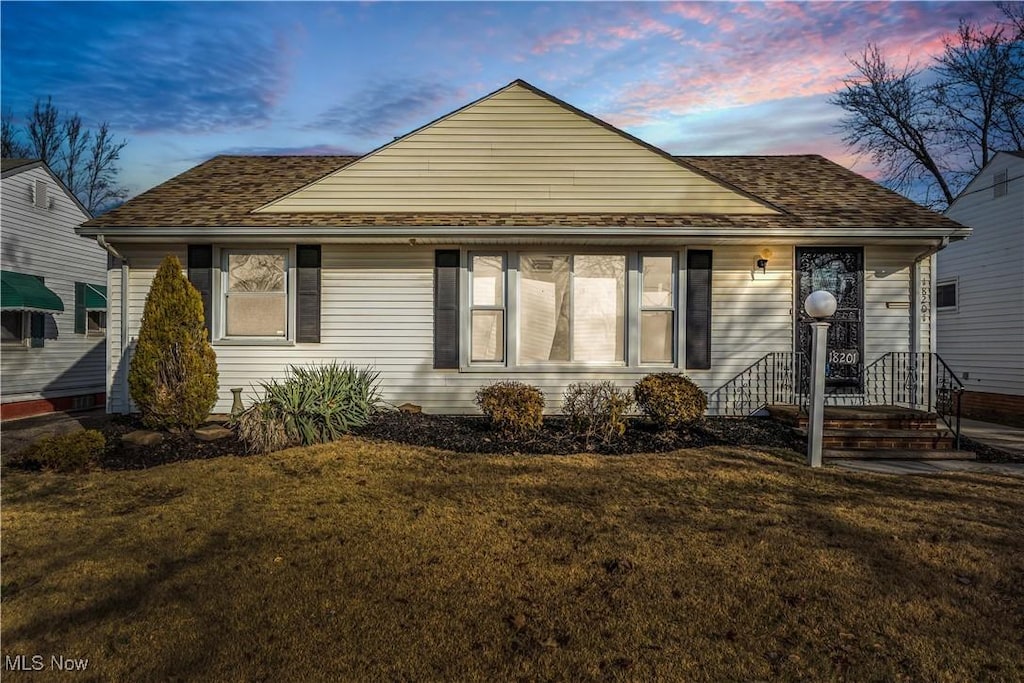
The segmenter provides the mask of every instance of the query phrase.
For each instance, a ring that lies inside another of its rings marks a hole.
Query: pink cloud
[[[912,62],[926,63],[943,49],[943,37],[955,29],[960,7],[940,6],[923,21],[921,6],[881,3],[773,3],[722,4],[678,3],[666,6],[663,12],[711,26],[721,22],[727,7],[741,23],[737,30],[758,28],[757,39],[738,40],[705,30],[706,39],[690,37],[684,43],[694,48],[694,55],[663,63],[649,80],[636,82],[621,93],[613,112],[605,115],[618,126],[637,126],[663,119],[666,114],[677,115],[727,107],[747,106],[794,97],[822,96],[834,91],[853,70],[846,55],[857,56],[868,42],[875,42],[898,64],[909,54]]]
[[[547,34],[538,39],[531,48],[531,52],[536,55],[544,54],[556,48],[575,45],[581,43],[584,37],[582,31],[574,26]]]
[[[574,26],[550,32],[537,39],[530,48],[530,52],[535,55],[541,55],[567,47],[581,45],[610,51],[622,48],[626,42],[641,41],[656,36],[660,36],[679,41],[685,36],[684,30],[653,17],[643,10],[624,4],[623,9],[624,16],[616,17],[617,21],[611,21],[606,18],[592,20],[590,24],[582,26]]]

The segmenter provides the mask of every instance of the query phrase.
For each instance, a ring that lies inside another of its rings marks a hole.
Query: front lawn
[[[793,453],[720,447],[635,456],[465,455],[350,438],[336,444],[247,458],[221,457],[141,470],[62,475],[6,470],[2,482],[2,655],[88,658],[88,674],[102,680],[744,680],[776,678],[818,680],[1020,680],[1024,667],[1024,480],[975,474],[904,478],[807,469],[791,461]]]

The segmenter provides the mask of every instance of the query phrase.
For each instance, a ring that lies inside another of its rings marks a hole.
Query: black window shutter
[[[712,252],[708,250],[688,250],[687,255],[685,361],[686,369],[709,369],[711,365],[712,260]]]
[[[321,334],[320,324],[321,304],[321,245],[296,245],[297,273],[296,314],[297,326],[296,341],[300,343],[319,343]]]
[[[434,367],[438,369],[457,369],[459,365],[459,295],[458,288],[460,252],[456,250],[436,250],[435,255],[434,313]]]
[[[86,334],[86,316],[85,295],[86,283],[75,282],[75,298],[74,321],[74,332],[77,334]]]
[[[213,252],[212,245],[188,245],[187,264],[188,279],[201,295],[203,305],[205,324],[209,336],[212,340],[212,306],[213,266],[212,260]]]

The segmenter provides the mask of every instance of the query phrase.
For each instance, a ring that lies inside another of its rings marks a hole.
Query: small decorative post
[[[833,315],[837,307],[837,301],[831,293],[823,290],[817,290],[808,295],[804,303],[805,312],[816,321],[810,324],[812,333],[811,360],[811,377],[808,428],[807,463],[812,468],[822,467],[822,438],[824,419],[825,366],[827,347],[827,331],[831,324],[822,320]]]
[[[234,418],[243,411],[243,406],[241,396],[243,389],[241,388],[232,388],[230,390],[233,395],[231,413]]]

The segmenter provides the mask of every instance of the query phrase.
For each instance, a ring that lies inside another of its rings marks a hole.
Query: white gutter
[[[121,266],[120,300],[119,304],[120,322],[120,363],[127,363],[130,344],[129,335],[129,315],[128,311],[130,279],[130,266],[128,260],[107,242],[103,234],[97,234],[96,238],[99,245],[120,262]],[[128,368],[124,367],[121,372],[122,378],[122,404],[126,414],[130,407],[129,397],[130,393],[128,379]]]
[[[320,226],[287,227],[279,226],[228,226],[224,227],[196,226],[153,227],[131,226],[101,228],[80,228],[79,233],[85,236],[110,235],[122,238],[170,238],[179,239],[198,238],[199,243],[229,238],[265,239],[270,238],[290,240],[314,238],[327,238],[365,242],[372,240],[396,241],[423,238],[443,238],[449,241],[462,239],[555,238],[614,238],[626,240],[641,238],[718,238],[742,240],[773,238],[805,240],[809,238],[840,239],[876,238],[956,239],[970,235],[970,228],[902,228],[880,227],[842,228],[752,228],[684,226],[660,227],[636,226],[504,226],[364,226],[354,227]]]

